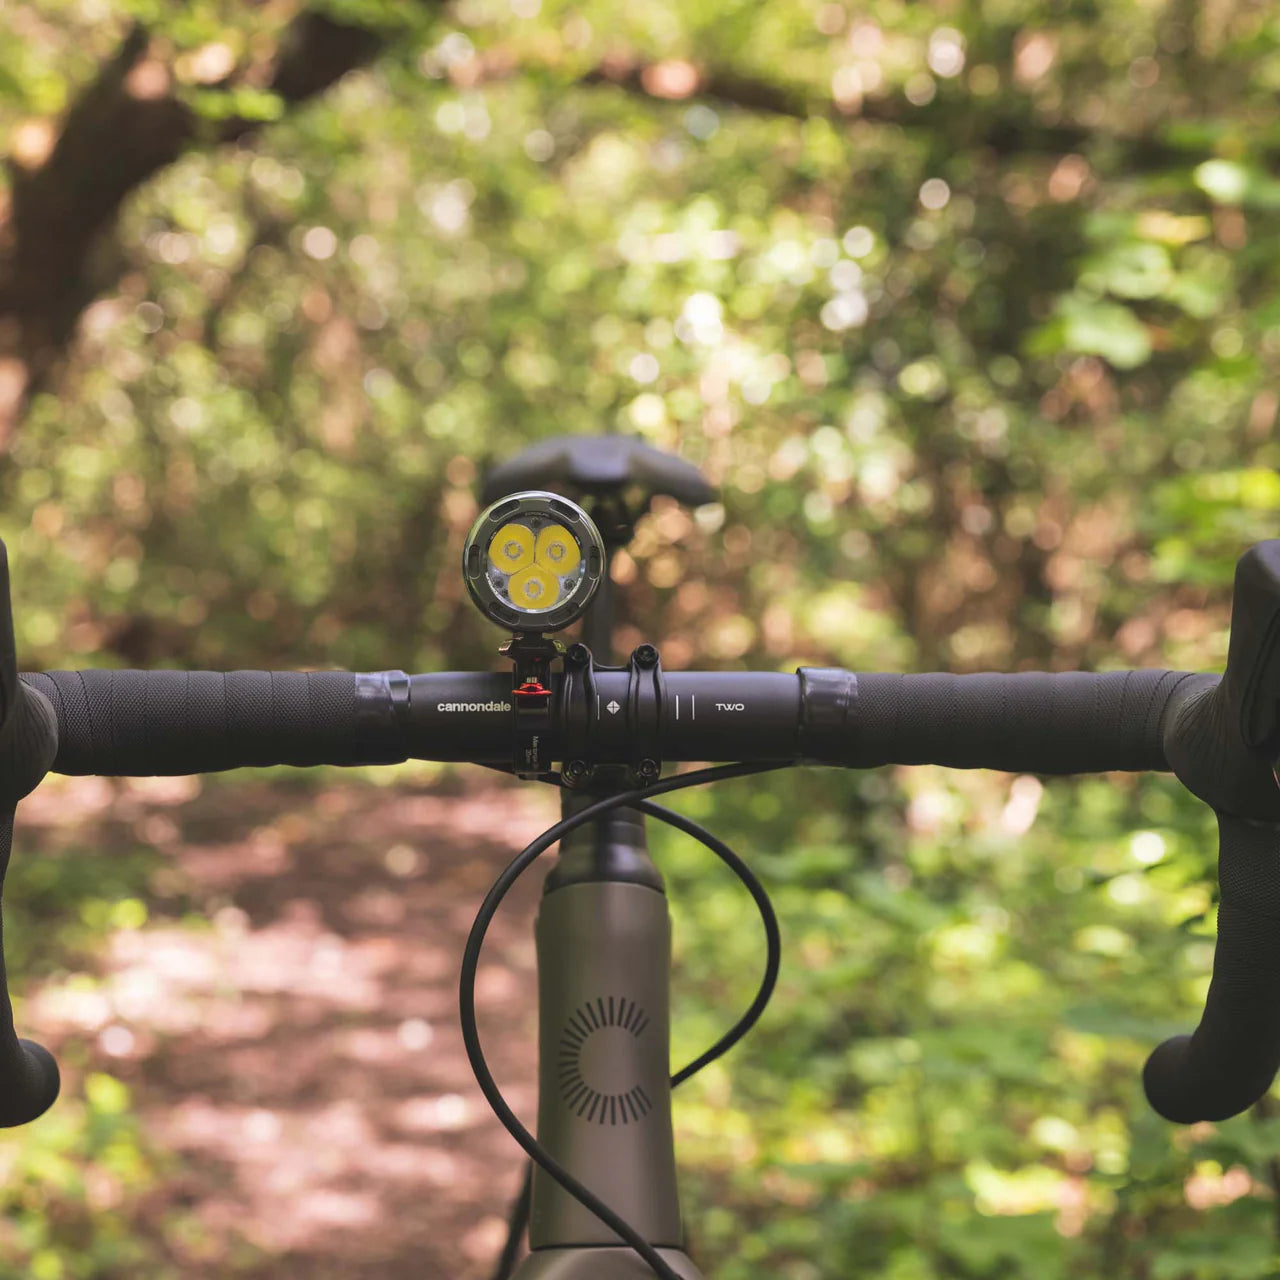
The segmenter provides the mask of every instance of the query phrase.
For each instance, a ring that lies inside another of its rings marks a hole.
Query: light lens
[[[539,611],[549,609],[557,604],[562,594],[561,584],[558,578],[547,572],[540,565],[534,564],[519,571],[512,576],[507,585],[508,594],[514,606],[525,611]]]
[[[541,530],[537,535],[535,551],[535,562],[541,567],[551,573],[562,576],[572,573],[581,561],[581,551],[575,539],[566,529],[558,525],[551,525]]]
[[[513,574],[533,564],[535,557],[535,535],[531,529],[522,524],[508,523],[495,534],[489,548],[490,563],[502,573]]]
[[[490,585],[498,596],[523,613],[542,613],[554,608],[565,599],[577,584],[583,552],[573,534],[561,524],[542,513],[519,514],[496,531],[489,545],[488,552]]]

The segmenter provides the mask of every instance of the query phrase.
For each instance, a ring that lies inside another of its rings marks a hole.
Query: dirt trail
[[[492,781],[384,787],[341,781],[318,792],[254,781],[203,788],[189,778],[113,784],[87,778],[34,794],[19,817],[33,843],[57,845],[60,831],[119,850],[145,839],[172,862],[169,874],[210,928],[154,916],[144,927],[116,932],[95,990],[53,985],[27,1003],[30,1033],[59,1049],[77,1041],[96,1067],[129,1082],[148,1139],[181,1157],[182,1174],[163,1191],[166,1204],[183,1206],[203,1223],[207,1240],[182,1266],[183,1275],[268,1280],[482,1280],[506,1236],[503,1217],[522,1172],[518,1149],[491,1114],[472,1078],[457,1022],[457,977],[464,942],[483,892],[516,850],[554,818],[554,795]],[[515,890],[491,931],[478,991],[490,1064],[517,1112],[532,1125],[536,1055],[531,923],[542,876],[537,869]]]

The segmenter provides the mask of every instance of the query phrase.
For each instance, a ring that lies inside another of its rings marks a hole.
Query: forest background
[[[668,666],[908,670],[1221,668],[1234,559],[1277,529],[1280,330],[1280,11],[1261,0],[634,1],[436,0],[160,4],[159,0],[8,0],[0,10],[0,531],[11,550],[20,664],[432,670],[489,665],[496,635],[466,601],[455,565],[484,466],[552,433],[624,430],[697,463],[721,489],[722,503],[691,514],[660,503],[612,571],[622,586],[618,645],[657,640]],[[908,767],[859,776],[818,770],[680,801],[736,844],[777,897],[787,952],[778,1001],[750,1040],[681,1091],[675,1111],[692,1250],[719,1277],[1251,1279],[1274,1272],[1280,1239],[1280,1124],[1267,1101],[1234,1122],[1176,1131],[1145,1108],[1138,1071],[1154,1042],[1193,1023],[1210,974],[1215,902],[1213,818],[1167,778],[1111,776],[1066,781]],[[457,1041],[448,1007],[375,1036],[376,984],[313,1025],[293,1093],[271,1094],[261,1057],[357,923],[368,948],[407,923],[395,900],[414,888],[467,918],[489,874],[462,855],[473,836],[495,869],[545,813],[440,768],[234,777],[185,786],[51,781],[24,806],[5,905],[20,1027],[58,1046],[67,1086],[51,1117],[0,1140],[0,1275],[38,1278],[483,1274],[519,1163],[504,1139],[457,1220],[489,1222],[478,1243],[458,1228],[402,1239],[374,1172],[339,1168],[328,1185],[271,1184],[287,1239],[260,1227],[237,1158],[278,1169],[307,1132],[339,1146],[394,1098],[306,1117],[306,1082]],[[703,853],[654,837],[677,917],[675,1054],[692,1057],[751,996],[762,949],[748,903]],[[428,1105],[395,1148],[412,1170],[473,1144],[484,1112],[466,1081]],[[364,814],[368,880],[343,898],[303,855],[322,824]],[[215,953],[216,1018],[174,975]],[[528,1081],[528,1019],[513,1025],[508,1075]],[[527,917],[510,925],[512,965],[528,979]],[[280,978],[265,1004],[244,998],[266,966]],[[243,1066],[243,1077],[200,1075],[212,1057]],[[230,1136],[220,1164],[190,1135]],[[376,818],[400,812],[408,844]],[[447,993],[457,954],[432,979]]]

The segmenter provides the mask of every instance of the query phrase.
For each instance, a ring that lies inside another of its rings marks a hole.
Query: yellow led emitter
[[[509,522],[498,529],[489,545],[488,554],[489,563],[498,574],[507,576],[504,584],[499,577],[492,580],[500,596],[504,594],[516,609],[533,612],[551,609],[566,595],[570,579],[582,561],[582,552],[572,533],[560,523],[548,523],[531,514],[527,523],[518,520]]]
[[[559,601],[562,591],[560,580],[555,576],[545,571],[541,566],[534,564],[519,571],[512,576],[507,585],[508,594],[513,604],[518,608],[532,611],[550,609]]]
[[[498,530],[489,546],[489,560],[494,567],[507,574],[512,574],[533,564],[535,556],[535,535],[529,527],[515,523],[508,523]]]
[[[576,569],[581,559],[581,553],[576,541],[568,531],[559,525],[552,525],[542,529],[536,537],[535,562],[547,571],[560,575],[566,575]]]
[[[514,629],[558,630],[582,614],[604,571],[603,539],[585,511],[560,496],[544,491],[527,491],[499,500],[482,512],[469,534],[463,550],[463,571],[472,598],[492,620]]]

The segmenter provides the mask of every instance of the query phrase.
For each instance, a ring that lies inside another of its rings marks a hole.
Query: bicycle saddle
[[[481,501],[487,504],[517,490],[547,488],[573,496],[607,497],[633,485],[644,491],[643,509],[654,495],[667,495],[686,505],[697,506],[716,501],[717,492],[691,463],[656,449],[635,438],[621,435],[563,435],[542,440],[512,459],[494,467],[485,475]]]

